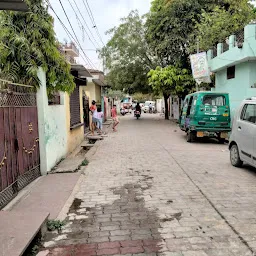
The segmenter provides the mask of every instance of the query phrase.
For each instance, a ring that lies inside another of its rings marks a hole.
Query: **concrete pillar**
[[[235,47],[235,35],[231,35],[230,37],[229,35],[229,51],[230,49]]]
[[[244,32],[244,39],[247,43],[251,41],[253,41],[254,43],[256,36],[256,24],[250,24],[246,26],[245,25]]]
[[[213,50],[211,49],[207,51],[207,57],[208,61],[212,59],[213,57]]]
[[[39,68],[38,73],[38,77],[41,83],[40,87],[37,92],[37,100],[38,120],[39,139],[40,159],[40,168],[42,176],[47,174],[47,153],[45,137],[46,132],[45,129],[45,122],[47,113],[48,101],[47,93],[46,88],[46,75],[42,68]]]
[[[223,43],[218,43],[217,48],[217,56],[221,55],[223,52]]]

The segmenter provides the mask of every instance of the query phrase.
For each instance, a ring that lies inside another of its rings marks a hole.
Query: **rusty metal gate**
[[[11,84],[5,82],[1,80],[0,83],[0,209],[2,208],[16,196],[19,191],[40,175],[39,139],[38,136],[38,120],[35,88],[23,85]]]

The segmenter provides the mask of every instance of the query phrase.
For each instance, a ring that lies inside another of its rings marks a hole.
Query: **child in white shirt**
[[[97,117],[98,121],[97,124],[97,128],[100,129],[101,133],[102,131],[102,127],[103,117],[104,115],[100,106],[97,108]]]

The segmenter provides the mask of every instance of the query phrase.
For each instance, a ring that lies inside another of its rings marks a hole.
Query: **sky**
[[[89,68],[94,68],[102,70],[103,67],[102,62],[98,57],[96,50],[102,47],[110,39],[109,35],[105,35],[106,31],[120,24],[120,19],[127,16],[133,10],[137,9],[141,15],[149,12],[151,0],[87,0],[89,5],[99,32],[100,38],[97,34],[97,30],[93,28],[93,24],[86,9],[86,0],[49,0],[52,7],[60,19],[74,36],[74,34],[62,8],[60,2],[61,1],[72,26],[84,52],[90,61],[83,54],[81,49],[79,49],[80,55],[78,62]],[[59,41],[64,43],[66,40],[69,44],[71,40],[65,30],[52,10],[49,11],[54,18],[54,23],[56,35]],[[71,5],[73,6],[74,10],[72,9]],[[79,8],[80,12],[76,9]],[[101,41],[102,38],[103,44]]]

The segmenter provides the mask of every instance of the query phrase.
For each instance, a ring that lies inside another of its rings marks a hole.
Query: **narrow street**
[[[67,224],[60,234],[55,233],[47,234],[45,245],[49,251],[49,255],[58,255],[62,256],[73,255],[158,255],[181,256],[252,256],[256,248],[256,170],[247,166],[241,169],[234,168],[230,165],[227,145],[221,145],[213,141],[204,141],[191,144],[186,142],[185,133],[181,132],[176,124],[164,120],[158,115],[143,114],[141,119],[137,120],[130,115],[122,118],[117,134],[110,132],[108,137],[104,139],[86,170],[80,189],[70,210]]]

